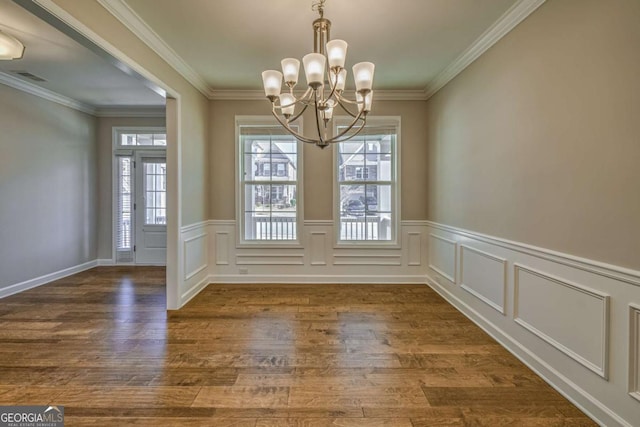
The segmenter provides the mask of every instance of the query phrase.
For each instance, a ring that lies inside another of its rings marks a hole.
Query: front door
[[[166,157],[158,153],[148,152],[136,152],[135,183],[136,187],[135,196],[135,264],[166,264],[166,243],[167,239],[166,224]]]

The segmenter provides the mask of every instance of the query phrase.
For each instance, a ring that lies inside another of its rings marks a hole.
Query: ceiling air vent
[[[13,73],[34,81],[39,82],[46,82],[46,80],[40,77],[26,71],[12,71]]]

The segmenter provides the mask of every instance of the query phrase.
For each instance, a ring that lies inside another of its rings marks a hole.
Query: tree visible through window
[[[283,134],[283,130],[275,126],[239,125],[241,165],[240,170],[240,177],[242,227],[241,234],[243,241],[296,241],[298,237],[298,208],[299,172],[298,141],[291,136]]]

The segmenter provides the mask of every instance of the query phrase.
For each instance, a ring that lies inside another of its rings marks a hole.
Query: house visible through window
[[[338,211],[338,241],[347,242],[369,241],[392,242],[396,240],[397,216],[397,166],[398,124],[389,124],[370,118],[367,128],[354,138],[338,144],[336,148]],[[338,132],[344,127],[338,126]]]
[[[240,162],[239,172],[240,200],[240,236],[242,242],[277,241],[297,241],[299,220],[299,160],[298,141],[276,125],[263,125],[239,120],[238,126]]]

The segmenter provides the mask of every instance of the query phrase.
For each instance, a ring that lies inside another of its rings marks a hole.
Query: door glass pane
[[[166,163],[144,162],[144,178],[145,196],[144,200],[145,218],[145,225],[166,225]]]

